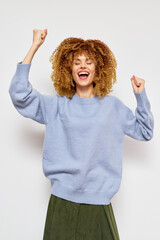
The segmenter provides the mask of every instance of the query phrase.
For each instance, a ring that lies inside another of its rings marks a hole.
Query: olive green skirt
[[[48,207],[45,225],[44,232],[43,240],[119,240],[119,236],[117,227],[112,207],[111,203],[108,205],[95,205],[91,204],[77,203],[63,199],[51,194],[49,202]]]

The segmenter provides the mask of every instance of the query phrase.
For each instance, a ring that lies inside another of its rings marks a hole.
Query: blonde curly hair
[[[116,81],[116,73],[117,63],[115,57],[113,53],[107,45],[103,42],[99,40],[95,40],[91,39],[86,40],[79,38],[70,37],[63,40],[53,52],[49,59],[52,64],[52,70],[51,79],[53,82],[54,87],[56,91],[60,96],[64,96],[64,95],[68,98],[72,98],[76,91],[76,85],[72,75],[72,71],[73,57],[83,54],[90,57],[94,61],[96,74],[93,83],[93,95],[99,96],[99,98],[103,98],[106,95],[113,91],[112,89],[113,85]]]

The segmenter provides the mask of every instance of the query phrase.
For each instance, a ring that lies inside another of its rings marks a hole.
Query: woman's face
[[[95,77],[95,65],[93,60],[88,57],[84,57],[86,56],[83,54],[81,55],[77,55],[79,56],[74,57],[72,67],[72,75],[74,80],[76,84],[77,85],[82,87],[83,86],[88,86],[92,84],[93,86],[93,81]]]

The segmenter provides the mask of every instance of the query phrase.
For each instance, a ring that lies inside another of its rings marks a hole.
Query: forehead
[[[80,54],[76,54],[73,59],[76,60],[86,59],[87,60],[92,59],[86,54],[82,54],[84,53]]]

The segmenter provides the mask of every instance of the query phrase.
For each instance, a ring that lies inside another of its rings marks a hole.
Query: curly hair
[[[116,81],[116,73],[117,63],[115,57],[113,53],[107,45],[103,42],[99,40],[94,40],[90,39],[86,40],[79,38],[70,37],[63,40],[53,52],[49,59],[52,64],[52,70],[51,79],[53,82],[54,87],[56,91],[60,96],[64,96],[64,95],[68,98],[72,98],[76,91],[76,85],[74,80],[72,76],[72,66],[74,57],[83,53],[85,56],[89,56],[95,63],[95,70],[96,74],[93,83],[93,94],[102,98],[106,95],[113,91],[112,89],[113,85]]]

